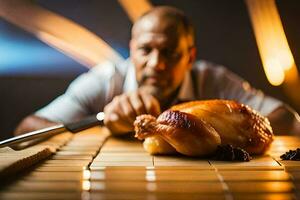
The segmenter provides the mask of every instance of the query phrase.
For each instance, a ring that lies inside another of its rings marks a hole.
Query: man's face
[[[130,43],[130,48],[131,58],[136,70],[136,77],[139,87],[153,95],[161,101],[164,101],[169,98],[172,93],[180,86],[185,75],[186,71],[190,69],[194,60],[186,36],[178,33],[175,27],[167,24],[169,23],[149,18],[143,20],[133,29],[132,39]]]

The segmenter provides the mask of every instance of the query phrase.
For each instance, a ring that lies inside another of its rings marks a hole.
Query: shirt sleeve
[[[67,123],[78,120],[88,115],[96,113],[102,110],[107,102],[111,93],[111,85],[112,79],[116,76],[115,69],[112,63],[105,63],[100,66],[96,66],[92,69],[85,73],[81,75],[72,82],[64,94],[58,97],[53,101],[42,109],[38,110],[35,114],[36,115],[55,122]]]
[[[205,83],[204,87],[206,98],[216,98],[234,100],[244,104],[248,105],[252,108],[258,111],[263,115],[266,116],[284,103],[276,99],[266,95],[260,90],[254,89],[256,88],[251,87],[249,83],[241,78],[237,75],[231,72],[222,66],[218,66],[210,64],[204,71],[205,76],[203,78],[205,79]]]

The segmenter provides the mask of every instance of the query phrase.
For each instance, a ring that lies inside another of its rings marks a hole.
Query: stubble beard
[[[149,85],[141,85],[139,88],[139,90],[143,90],[142,91],[147,93],[155,97],[155,98],[159,99],[163,98],[164,94],[163,96],[163,92],[162,89],[158,88],[157,86]]]

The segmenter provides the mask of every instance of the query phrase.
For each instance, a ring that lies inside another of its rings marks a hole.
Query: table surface
[[[300,161],[282,161],[279,156],[288,150],[300,147],[300,138],[291,136],[276,136],[270,149],[265,155],[255,157],[249,162],[233,162],[217,161],[179,156],[152,156],[145,152],[140,141],[128,139],[110,137],[106,128],[95,127],[71,136],[69,132],[56,137],[70,138],[65,144],[61,144],[54,155],[16,177],[0,188],[0,199],[122,199],[242,199],[293,199],[300,198],[298,190],[300,189]],[[55,146],[55,139],[51,139],[39,145]]]

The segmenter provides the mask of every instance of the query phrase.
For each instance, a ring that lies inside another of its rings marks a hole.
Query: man
[[[184,101],[206,99],[233,99],[250,106],[269,118],[275,133],[289,133],[297,131],[295,113],[278,100],[266,96],[261,92],[250,87],[248,83],[224,68],[204,61],[195,62],[196,52],[194,32],[193,26],[182,12],[172,7],[163,6],[154,8],[142,16],[134,25],[132,29],[132,37],[130,43],[130,59],[123,63],[112,63],[108,62],[95,67],[87,73],[82,75],[73,82],[64,95],[60,96],[49,105],[24,119],[16,130],[16,134],[22,133],[53,125],[59,122],[70,122],[104,110],[105,114],[105,125],[115,134],[123,134],[133,131],[133,123],[137,115],[146,113],[158,116],[161,111],[166,109],[172,105]]]

